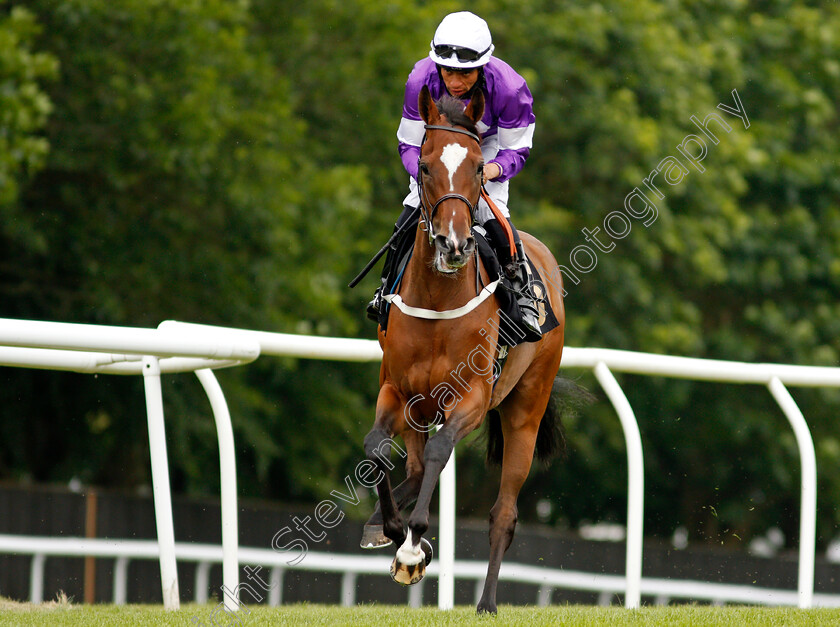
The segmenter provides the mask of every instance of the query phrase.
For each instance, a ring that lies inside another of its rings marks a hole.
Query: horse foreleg
[[[397,551],[392,568],[392,575],[396,581],[406,584],[418,582],[425,574],[425,566],[431,558],[430,545],[424,549],[422,543],[429,544],[422,537],[429,527],[429,512],[432,496],[442,471],[453,452],[455,445],[465,436],[478,426],[483,415],[476,402],[474,408],[461,414],[457,417],[451,416],[440,430],[427,441],[424,451],[424,462],[425,468],[419,495],[415,506],[408,523],[409,530],[407,538]]]
[[[423,451],[427,437],[427,433],[410,429],[403,432],[402,436],[407,449],[406,472],[406,479],[393,489],[392,494],[399,512],[415,501],[419,493],[424,472]],[[386,537],[383,532],[383,518],[380,504],[377,502],[375,509],[369,519],[365,524],[362,538],[360,543],[361,547],[370,549],[383,548],[391,544],[391,540]]]
[[[389,470],[394,467],[390,460],[392,437],[395,432],[395,425],[399,418],[402,406],[399,395],[390,386],[386,385],[381,388],[377,402],[376,417],[373,427],[364,439],[364,446],[367,459],[371,461],[379,472],[376,484],[383,521],[383,534],[399,545],[405,540],[402,520],[392,492]]]
[[[503,419],[504,448],[500,488],[497,500],[490,512],[490,555],[487,574],[482,594],[477,607],[477,613],[497,613],[496,595],[499,571],[503,556],[510,545],[513,538],[517,519],[517,497],[530,471],[538,429],[538,425],[529,424],[516,430],[506,427]]]
[[[386,537],[398,544],[402,543],[405,537],[402,520],[395,502],[390,482],[389,468],[385,461],[389,459],[392,440],[389,433],[380,428],[374,427],[365,438],[364,445],[367,458],[375,464],[380,474],[377,489],[383,520],[383,532]]]
[[[374,511],[364,526],[360,547],[366,549],[375,549],[384,548],[391,545],[392,541],[383,532],[383,516],[378,500]],[[415,475],[408,478],[394,488],[392,492],[398,512],[401,512],[416,500],[422,479],[422,475]]]

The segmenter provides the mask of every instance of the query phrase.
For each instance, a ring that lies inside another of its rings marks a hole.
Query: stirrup
[[[539,336],[543,334],[539,322],[539,312],[531,295],[523,291],[517,301],[520,311],[522,324],[528,329]]]
[[[367,304],[366,311],[367,318],[378,324],[381,312],[383,300],[382,297],[383,286],[381,284],[376,290],[372,300]]]
[[[366,317],[370,320],[374,322],[378,322],[379,318],[379,307],[375,298],[369,302],[366,308]]]
[[[533,289],[533,281],[526,265],[527,261],[521,261],[517,260],[515,273],[511,280],[511,286],[515,293],[518,306],[520,310],[522,324],[529,330],[539,336],[543,335],[539,322],[540,315],[539,308],[537,304],[537,298]]]
[[[378,324],[381,311],[381,299],[377,293],[374,297],[368,304],[366,308],[366,315],[368,319]]]

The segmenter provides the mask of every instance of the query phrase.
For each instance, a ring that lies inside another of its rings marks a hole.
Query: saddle
[[[538,341],[541,336],[536,336],[521,324],[521,314],[515,295],[493,248],[481,227],[476,225],[472,230],[480,261],[484,266],[491,281],[501,277],[503,281],[495,293],[499,302],[499,345],[512,347],[524,342]],[[398,294],[402,278],[406,267],[413,251],[415,230],[407,227],[395,244],[392,253],[394,264],[385,284],[384,294]],[[552,309],[537,267],[528,258],[528,262],[535,285],[534,289],[538,297],[543,297],[539,304],[541,330],[545,333],[555,328],[559,324]],[[382,330],[386,333],[391,304],[386,303],[382,308],[379,321]],[[485,286],[480,284],[476,286],[476,294]]]

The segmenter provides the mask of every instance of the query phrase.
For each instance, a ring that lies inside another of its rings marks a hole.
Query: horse
[[[499,346],[499,296],[488,289],[494,282],[480,262],[471,228],[482,188],[483,160],[477,126],[483,115],[486,100],[479,89],[465,108],[458,100],[444,98],[435,103],[425,86],[417,102],[427,132],[421,148],[418,183],[421,191],[421,218],[416,231],[413,250],[402,277],[398,303],[391,302],[387,333],[378,328],[378,339],[383,351],[374,424],[364,441],[366,458],[371,462],[370,475],[377,477],[378,506],[363,529],[362,547],[398,546],[391,568],[392,579],[407,586],[422,579],[431,556],[431,546],[423,536],[429,526],[429,506],[440,474],[458,442],[479,427],[490,412],[488,459],[502,463],[499,494],[490,512],[490,552],[487,574],[477,613],[497,613],[496,594],[500,563],[515,534],[518,495],[529,473],[535,453],[550,449],[557,437],[550,399],[562,356],[565,319],[561,278],[546,284],[545,291],[559,325],[536,341],[510,347],[504,367],[499,374],[496,359]],[[557,269],[557,263],[545,245],[527,233],[519,232],[527,254],[538,268]],[[392,446],[406,458],[406,479],[392,490],[390,478]],[[405,531],[400,511],[416,500]],[[401,435],[405,451],[392,439]],[[477,297],[478,284],[486,286]],[[430,436],[432,426],[441,427]]]

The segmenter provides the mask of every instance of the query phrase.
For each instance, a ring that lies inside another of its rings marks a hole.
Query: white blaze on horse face
[[[452,214],[449,225],[449,232],[448,237],[453,250],[457,250],[459,239],[454,227],[454,223],[456,216],[456,212],[453,208]]]
[[[448,171],[450,186],[450,192],[454,191],[453,177],[458,168],[467,156],[467,148],[458,144],[449,144],[444,147],[440,158],[442,163],[445,165]]]
[[[447,238],[449,242],[450,250],[457,251],[459,244],[459,239],[454,226],[454,222],[457,214],[455,209],[453,209],[449,221]],[[435,259],[435,266],[438,271],[447,274],[452,273],[457,271],[457,268],[451,267],[445,262],[443,253],[438,249]]]

